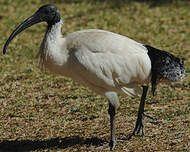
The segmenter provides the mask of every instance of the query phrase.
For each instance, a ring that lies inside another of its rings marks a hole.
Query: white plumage
[[[86,30],[75,32],[63,37],[61,31],[62,22],[57,8],[53,5],[49,4],[41,7],[38,11],[15,29],[5,44],[3,52],[5,53],[9,42],[18,34],[25,29],[37,23],[44,21],[48,23],[48,27],[39,51],[38,55],[41,68],[48,68],[51,72],[69,77],[76,81],[85,85],[97,93],[102,95],[108,98],[109,104],[108,112],[110,116],[111,137],[110,142],[110,148],[113,149],[116,143],[115,134],[115,115],[120,103],[119,104],[118,94],[134,96],[138,96],[142,95],[136,125],[132,135],[137,134],[142,128],[142,134],[144,134],[144,129],[143,116],[148,116],[144,114],[144,104],[149,83],[151,82],[153,91],[154,93],[157,81],[158,80],[163,78],[172,81],[176,81],[185,76],[185,72],[183,64],[181,60],[168,53],[137,42],[127,37],[107,31],[95,29]]]
[[[59,22],[54,25],[50,31],[47,31],[39,53],[40,61],[45,67],[54,73],[61,74],[70,77],[75,80],[81,83],[86,85],[96,92],[104,96],[106,91],[114,91],[121,94],[125,93],[132,96],[141,95],[142,93],[142,89],[141,84],[147,84],[149,81],[151,70],[151,62],[147,53],[147,49],[141,44],[134,41],[126,37],[113,33],[106,31],[94,29],[80,31],[70,34],[63,38],[61,31],[61,22]]]

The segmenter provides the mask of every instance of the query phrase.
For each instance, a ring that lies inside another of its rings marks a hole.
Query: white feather
[[[151,70],[151,62],[148,56],[146,48],[142,44],[135,41],[127,37],[121,35],[106,31],[94,29],[86,30],[75,32],[66,36],[67,37],[62,38],[61,33],[61,26],[62,22],[61,22],[54,25],[51,30],[46,33],[40,50],[39,55],[41,62],[48,69],[54,73],[60,74],[65,76],[70,77],[74,80],[86,85],[96,92],[103,95],[108,91],[112,91],[116,92],[120,94],[127,94],[131,96],[141,95],[142,93],[141,85],[145,83],[147,84],[149,81]]]

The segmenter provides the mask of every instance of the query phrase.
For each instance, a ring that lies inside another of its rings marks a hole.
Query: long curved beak
[[[44,21],[40,18],[40,17],[38,13],[36,13],[27,19],[16,28],[12,33],[6,42],[4,46],[3,53],[4,55],[6,52],[6,50],[9,44],[14,37],[27,28],[33,25]]]

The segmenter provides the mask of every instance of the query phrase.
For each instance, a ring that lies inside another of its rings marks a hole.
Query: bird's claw
[[[143,112],[144,113],[142,113],[139,115],[138,116],[135,127],[133,131],[127,138],[129,141],[132,137],[133,136],[138,135],[139,134],[141,129],[142,129],[142,138],[144,135],[144,117],[146,117],[155,121],[156,122],[152,122],[150,123],[156,124],[160,124],[160,122],[155,120],[157,120],[157,119],[153,117],[148,115]]]
[[[100,146],[95,148],[96,150],[100,150],[110,147],[110,151],[113,151],[117,142],[118,141],[111,141],[108,143],[102,143],[104,144]]]
[[[102,145],[95,148],[96,150],[100,150],[106,148],[108,148],[110,144],[111,143],[103,143]]]
[[[144,113],[141,115],[145,115],[143,116],[146,117],[154,121],[150,122],[151,123],[155,125],[160,125],[161,122],[156,120],[158,119]]]
[[[117,140],[113,141],[110,141],[109,145],[110,147],[110,151],[113,151],[116,145],[117,141]]]
[[[151,116],[144,113],[142,113],[143,116],[149,118],[153,120],[157,120],[157,119]]]
[[[129,134],[127,138],[129,141],[132,137],[133,136],[138,135],[139,134],[141,129],[142,129],[142,136],[144,136],[144,118],[143,113],[141,116],[137,118],[136,124],[134,129],[132,133],[130,135]]]
[[[126,140],[120,139],[116,139],[115,141],[111,141],[108,143],[102,143],[104,144],[100,146],[95,148],[97,150],[105,149],[106,148],[110,147],[110,151],[114,151],[115,145],[116,147],[117,142],[123,142]]]

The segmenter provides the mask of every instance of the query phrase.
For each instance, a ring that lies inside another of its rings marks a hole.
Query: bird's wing
[[[83,32],[78,32],[68,37],[67,41],[68,41],[72,57],[74,62],[72,67],[75,72],[81,79],[85,79],[86,82],[93,83],[93,86],[101,87],[108,90],[120,89],[121,90],[129,95],[139,95],[141,92],[139,85],[144,84],[150,74],[151,66],[150,60],[147,54],[147,50],[143,46],[143,45],[123,36],[109,32],[98,30],[98,32],[95,30],[88,30]]]

